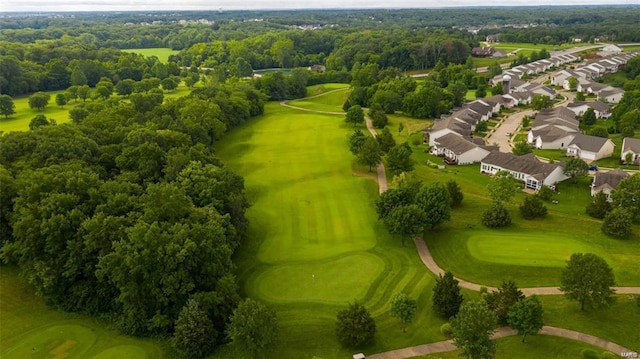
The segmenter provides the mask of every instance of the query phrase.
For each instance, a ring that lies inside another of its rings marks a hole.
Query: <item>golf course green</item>
[[[593,251],[589,246],[577,240],[568,238],[562,234],[538,233],[490,233],[484,232],[479,234],[471,234],[467,241],[467,247],[471,255],[479,260],[487,262],[541,267],[564,267],[572,253]]]

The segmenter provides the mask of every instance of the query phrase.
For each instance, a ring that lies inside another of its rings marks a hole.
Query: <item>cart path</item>
[[[429,250],[424,240],[417,236],[414,240],[420,258],[429,271],[438,276],[446,272],[436,263]],[[565,294],[556,287],[535,287],[531,288],[519,288],[526,295],[561,295]],[[461,287],[476,291],[480,291],[480,287],[486,287],[488,291],[497,290],[497,288],[483,285],[467,281],[463,279],[457,278]],[[640,287],[613,287],[617,294],[640,294]]]
[[[384,192],[388,189],[388,184],[386,174],[386,170],[384,165],[381,161],[376,168],[377,176],[377,180],[380,194]],[[293,109],[303,111],[323,114],[334,115],[345,115],[345,112],[339,112],[325,111],[309,109],[288,104],[288,101],[281,101],[280,105]],[[375,139],[377,137],[377,133],[374,128],[371,119],[367,116],[365,116],[365,121],[367,129]],[[298,100],[303,100],[310,99],[322,96],[330,93],[347,90],[347,88],[343,89],[338,89],[326,92],[321,94],[303,98],[301,99],[295,99]]]
[[[459,349],[454,345],[452,340],[442,341],[394,350],[366,356],[370,359],[399,359],[410,358],[429,354],[453,351]],[[632,352],[632,351],[618,344],[587,334],[571,330],[549,326],[543,326],[538,334],[565,338],[583,342],[610,351],[615,354],[619,355],[624,352]],[[496,339],[505,337],[518,335],[516,330],[508,327],[499,327],[491,338]]]

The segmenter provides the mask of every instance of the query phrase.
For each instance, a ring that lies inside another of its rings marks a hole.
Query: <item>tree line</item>
[[[3,262],[18,265],[21,274],[49,304],[67,310],[114,318],[124,332],[131,334],[169,336],[184,332],[178,317],[193,317],[192,312],[201,310],[210,324],[209,338],[200,347],[224,341],[228,323],[241,300],[234,275],[232,255],[245,238],[248,224],[244,214],[248,204],[244,192],[244,179],[230,170],[214,155],[211,145],[223,136],[226,131],[263,112],[265,96],[248,83],[226,83],[194,90],[189,96],[143,106],[118,98],[92,103],[85,118],[75,123],[60,125],[45,124],[26,132],[11,132],[0,137],[0,206],[1,258]]]

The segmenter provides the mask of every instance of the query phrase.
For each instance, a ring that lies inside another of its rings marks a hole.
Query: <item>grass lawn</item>
[[[152,340],[134,338],[122,335],[111,329],[107,323],[83,315],[55,310],[45,305],[41,299],[33,294],[33,289],[18,278],[17,270],[3,265],[0,272],[0,340],[0,357],[8,359],[19,358],[135,358],[162,358],[167,346]]]
[[[17,131],[24,131],[29,130],[29,122],[36,116],[40,114],[44,115],[49,119],[53,119],[59,124],[65,123],[70,121],[68,110],[75,106],[75,102],[66,105],[62,108],[55,104],[55,95],[63,91],[46,92],[51,95],[48,106],[42,111],[32,110],[28,105],[29,96],[18,97],[14,98],[15,110],[16,113],[10,116],[6,120],[4,116],[0,116],[0,131],[8,132]]]
[[[268,303],[277,310],[281,327],[281,341],[273,357],[293,358],[317,355],[324,358],[341,358],[353,354],[353,349],[344,349],[338,344],[334,331],[336,312],[355,300],[364,303],[376,320],[379,331],[374,345],[358,349],[372,353],[444,339],[438,328],[444,321],[434,315],[430,307],[433,277],[419,260],[412,245],[401,247],[399,238],[390,237],[376,217],[373,201],[377,195],[377,185],[371,176],[353,164],[353,157],[348,150],[346,141],[351,129],[340,116],[321,115],[288,109],[274,103],[268,103],[263,116],[231,132],[217,146],[217,153],[228,166],[244,176],[248,196],[252,205],[247,214],[251,224],[249,239],[237,254],[238,274],[244,293]],[[404,292],[418,300],[418,314],[405,335],[400,333],[400,323],[389,315],[390,298],[398,292]],[[230,346],[220,349],[218,357],[234,356],[236,348]]]
[[[640,333],[637,326],[640,321],[640,309],[637,305],[634,297],[629,295],[617,295],[615,303],[606,308],[581,311],[579,303],[575,301],[570,301],[563,296],[543,296],[539,297],[544,308],[546,325],[561,327],[577,331],[584,332],[600,337],[624,346],[634,351],[640,352]]]
[[[542,358],[549,359],[569,359],[582,358],[582,350],[587,349],[591,349],[599,353],[605,352],[603,349],[581,342],[573,340],[543,335],[538,335],[534,336],[528,336],[525,343],[521,343],[521,336],[515,336],[503,338],[496,340],[496,359],[511,359],[516,357],[520,359],[538,359]],[[418,357],[422,359],[459,359],[460,351],[451,351],[453,352],[439,353]]]
[[[177,50],[172,50],[169,48],[138,48],[134,49],[120,49],[124,52],[135,53],[140,54],[146,57],[156,56],[162,63],[167,63],[169,56],[180,52]]]

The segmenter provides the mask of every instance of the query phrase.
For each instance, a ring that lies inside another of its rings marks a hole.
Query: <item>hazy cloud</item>
[[[387,0],[325,0],[321,2],[311,2],[296,0],[256,0],[244,2],[235,0],[116,0],[109,1],[88,0],[0,0],[0,11],[122,11],[145,10],[216,10],[221,8],[225,10],[256,9],[294,9],[317,8],[424,8],[474,6],[561,5],[576,5],[599,4],[607,5],[622,4],[628,5],[638,4],[638,0],[561,0],[557,1],[549,0],[544,0],[532,2],[531,0],[513,0],[506,2],[502,0],[464,0],[436,1],[402,0],[391,1]]]

